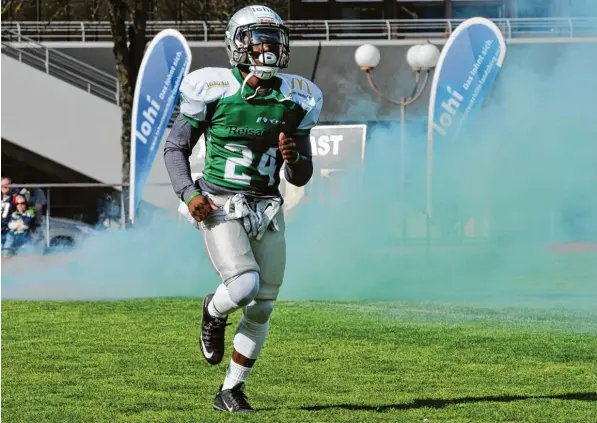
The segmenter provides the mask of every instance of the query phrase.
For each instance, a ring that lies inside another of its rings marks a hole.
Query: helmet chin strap
[[[242,98],[246,101],[250,100],[256,96],[258,92],[256,88],[255,92],[253,94],[246,97],[243,94],[244,88],[248,81],[252,76],[256,76],[252,70],[251,70],[248,75],[244,78],[243,84],[241,85],[241,89],[240,93]]]
[[[274,76],[278,74],[279,70],[279,69],[266,66],[250,65],[249,68],[252,73],[257,77],[260,79],[264,80],[268,80],[274,77]]]
[[[254,70],[254,68],[260,68],[257,66],[250,66],[250,71],[243,81],[240,92],[242,98],[246,101],[253,99],[258,94],[259,86],[252,95],[244,96],[243,92],[246,85],[251,77],[255,76],[261,80],[265,80],[270,79],[275,76],[279,72],[276,70],[272,70],[272,68],[267,68],[270,73],[270,76],[266,78],[260,77],[258,70]],[[291,95],[278,100],[278,102],[283,102],[291,99]]]

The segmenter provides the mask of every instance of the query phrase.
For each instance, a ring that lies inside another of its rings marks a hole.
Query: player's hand
[[[299,160],[299,155],[297,145],[293,137],[288,137],[282,132],[279,136],[279,150],[281,151],[284,161],[285,161],[291,164],[295,163]]]
[[[218,208],[208,196],[198,195],[189,201],[188,208],[190,213],[193,218],[199,222],[204,221],[212,210],[217,210]]]

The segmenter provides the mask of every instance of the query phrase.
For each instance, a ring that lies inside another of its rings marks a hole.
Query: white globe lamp
[[[411,68],[416,70],[420,68],[419,59],[419,52],[422,45],[417,44],[410,47],[407,52],[406,58],[407,62]]]
[[[375,68],[379,64],[380,60],[380,54],[379,49],[375,46],[371,44],[365,44],[360,46],[359,46],[355,52],[355,56],[354,57],[357,64],[363,71],[369,71]]]
[[[440,54],[439,48],[433,44],[428,43],[420,46],[418,50],[418,63],[421,69],[431,69],[436,67]]]

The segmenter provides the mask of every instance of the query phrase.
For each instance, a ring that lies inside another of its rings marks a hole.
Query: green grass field
[[[280,302],[273,315],[270,337],[248,383],[247,392],[257,413],[246,416],[223,414],[211,410],[213,396],[222,381],[228,357],[220,366],[210,367],[201,356],[198,343],[200,299],[157,299],[110,302],[2,302],[2,420],[7,423],[80,422],[425,422],[498,422],[587,423],[597,421],[597,345],[595,340],[597,315],[590,311],[576,312],[541,309],[485,309],[416,302]],[[226,332],[231,342],[234,325]]]

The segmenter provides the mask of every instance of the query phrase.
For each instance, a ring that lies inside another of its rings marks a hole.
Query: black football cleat
[[[208,303],[213,299],[213,294],[209,294],[203,298],[202,313],[202,323],[200,339],[201,349],[203,355],[209,364],[216,365],[222,361],[224,355],[225,345],[225,331],[227,324],[227,318],[216,318],[211,316],[208,311]]]
[[[236,413],[251,413],[255,410],[251,407],[243,390],[244,383],[240,382],[232,388],[227,390],[223,390],[221,385],[219,392],[216,394],[213,406],[214,410],[231,412]]]

